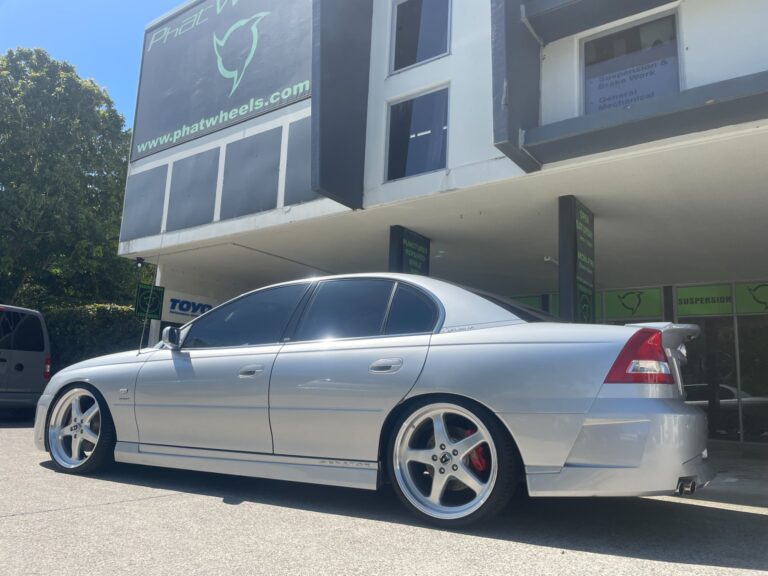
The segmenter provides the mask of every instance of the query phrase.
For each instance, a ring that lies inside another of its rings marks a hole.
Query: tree
[[[0,56],[0,302],[43,307],[52,303],[130,302],[135,284],[134,270],[131,263],[116,256],[130,136],[124,129],[124,121],[105,92],[91,80],[80,78],[71,64],[52,59],[43,49],[19,49]]]

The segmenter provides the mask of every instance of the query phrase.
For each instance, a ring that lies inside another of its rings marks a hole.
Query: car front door
[[[307,289],[309,284],[293,284],[258,291],[226,303],[196,320],[183,331],[181,348],[177,350],[159,350],[143,366],[138,376],[135,393],[135,410],[140,442],[145,444],[207,449],[267,453],[272,453],[272,438],[269,424],[268,403],[269,380],[285,329]]]
[[[275,363],[270,390],[270,414],[276,454],[349,460],[376,461],[380,431],[386,416],[414,385],[424,365],[432,332],[438,320],[438,307],[430,297],[409,285],[382,279],[356,278],[323,281],[316,289],[289,343],[282,348]]]

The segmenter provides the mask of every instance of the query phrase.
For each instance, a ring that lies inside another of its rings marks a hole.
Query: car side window
[[[397,288],[390,310],[384,333],[388,335],[425,333],[433,331],[438,318],[438,312],[437,307],[431,299],[420,291],[410,286],[400,283]]]
[[[394,283],[390,280],[357,278],[353,279],[324,281],[317,289],[297,329],[294,340],[303,341],[331,338],[353,338],[377,336],[381,334]]]
[[[29,314],[20,314],[20,318],[16,326],[13,336],[13,349],[17,351],[38,352],[43,352],[45,348],[42,326],[40,320],[37,316]]]
[[[286,327],[299,302],[308,288],[308,284],[295,284],[260,291],[237,299],[223,305],[193,322],[183,342],[183,349],[252,346],[279,342]]]
[[[15,325],[14,313],[7,311],[0,311],[0,349],[9,350],[12,348],[12,338]]]

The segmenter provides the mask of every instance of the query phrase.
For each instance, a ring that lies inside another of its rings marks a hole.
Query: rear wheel
[[[515,489],[517,472],[515,447],[505,429],[486,411],[478,406],[452,399],[448,402],[421,401],[396,422],[388,451],[391,476],[396,493],[409,509],[419,517],[433,524],[446,527],[455,527],[467,525],[498,512],[507,504]]]
[[[104,400],[96,390],[86,384],[66,389],[57,399],[49,415],[47,428],[48,446],[50,455],[55,466],[59,471],[76,474],[89,474],[105,468],[112,462],[116,436],[114,426]]]

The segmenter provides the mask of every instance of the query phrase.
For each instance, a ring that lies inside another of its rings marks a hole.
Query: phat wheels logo
[[[633,316],[636,314],[642,303],[642,297],[645,292],[639,291],[631,291],[618,295],[619,300],[622,307],[630,312]]]
[[[763,311],[768,312],[768,284],[760,284],[755,286],[747,288],[751,297],[754,301],[756,303],[763,306]]]
[[[246,72],[253,60],[258,46],[259,38],[258,24],[271,12],[260,12],[248,18],[241,19],[232,25],[220,39],[214,32],[213,40],[214,50],[216,54],[218,70],[222,77],[232,81],[232,86],[229,96],[231,97],[237,90]],[[244,33],[250,32],[250,48],[245,55],[239,62],[227,62],[226,51],[226,46],[234,35],[236,40]]]

